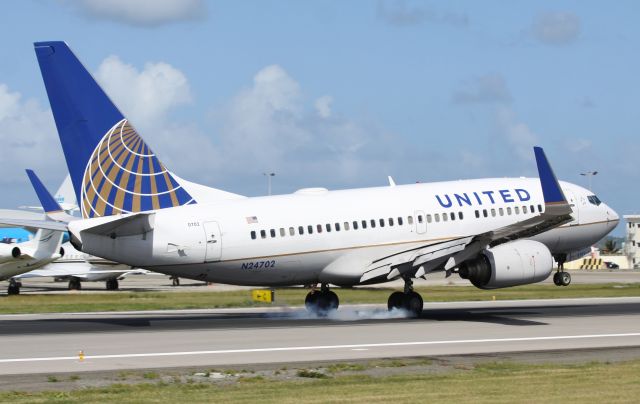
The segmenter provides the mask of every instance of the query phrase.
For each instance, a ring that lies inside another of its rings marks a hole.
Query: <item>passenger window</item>
[[[524,204],[522,207],[522,213],[525,214],[527,213],[527,208]]]
[[[534,213],[535,211],[534,205],[530,205],[530,213]]]
[[[376,223],[374,219],[372,219],[370,220],[371,226],[371,228],[375,228],[376,227]]]
[[[331,232],[332,228],[331,229],[331,224],[327,223],[325,226],[327,232]]]
[[[507,210],[507,215],[512,215],[512,211],[511,207],[507,207],[506,212]]]
[[[491,211],[491,216],[494,217],[496,216],[496,212],[495,208],[492,208]]]
[[[388,220],[389,224],[389,226],[394,226],[394,220],[393,218],[389,218]]]
[[[413,224],[413,216],[409,216],[407,217],[408,221],[408,224],[411,225]]]
[[[284,228],[280,228],[280,235],[281,237],[285,237],[286,233]]]
[[[272,238],[275,238],[276,237],[276,233],[275,229],[270,229],[270,234]]]
[[[483,217],[487,218],[488,217],[488,213],[486,209],[483,209]]]
[[[308,225],[307,229],[308,233],[309,234],[313,234],[313,227],[312,225]]]
[[[256,233],[255,231],[251,231],[250,236],[251,234],[251,239],[254,240],[256,239]]]
[[[265,230],[261,230],[260,233],[262,239],[265,239],[266,237],[266,232]]]
[[[367,224],[366,220],[362,220],[361,225],[362,223],[362,229],[366,229],[367,228]]]
[[[454,212],[450,212],[450,217],[452,221],[455,220],[455,216],[456,217]]]
[[[463,212],[458,212],[458,216],[460,220],[463,220]]]
[[[521,212],[519,212],[519,208],[517,205],[514,209],[516,215],[517,215]]]
[[[289,227],[289,232],[290,236],[294,236],[295,235],[295,231],[294,227]]]
[[[398,217],[398,225],[401,226],[403,225],[403,219],[402,217]]]
[[[504,215],[504,210],[503,208],[499,208],[499,215],[502,216]]]
[[[542,210],[542,205],[538,204],[538,212],[542,213],[543,209]]]
[[[299,226],[298,229],[300,235],[303,235],[304,234],[304,230],[303,226]]]
[[[440,222],[440,216],[437,212],[435,215],[434,213],[435,222]]]
[[[340,223],[335,222],[337,223],[333,224],[335,225],[335,229],[336,231],[340,231],[341,230]]]
[[[432,221],[432,216],[431,214],[427,214],[426,217],[427,223],[431,223]]]
[[[480,218],[480,214],[479,210],[475,210],[475,216],[476,218]]]
[[[344,229],[345,231],[349,231],[350,229],[349,222],[344,222],[343,225],[344,225]]]
[[[447,213],[443,213],[442,216],[442,221],[444,222],[448,221],[448,217]]]
[[[356,230],[358,229],[358,223],[357,221],[353,221],[353,229]]]

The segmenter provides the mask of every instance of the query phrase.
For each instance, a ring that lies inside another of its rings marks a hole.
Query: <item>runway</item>
[[[14,315],[0,315],[0,374],[75,372],[106,370],[197,366],[210,368],[238,364],[281,363],[480,353],[561,350],[566,349],[640,346],[640,298],[594,298],[549,300],[443,303],[427,303],[420,319],[407,319],[400,315],[390,316],[384,307],[375,305],[341,307],[335,316],[326,319],[310,318],[302,308],[238,309],[114,313]]]

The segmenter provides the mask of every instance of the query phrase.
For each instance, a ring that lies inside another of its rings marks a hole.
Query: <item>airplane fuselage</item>
[[[98,218],[70,223],[70,230],[81,243],[84,252],[162,273],[214,282],[248,285],[295,285],[322,282],[350,285],[358,283],[364,268],[372,259],[422,245],[486,232],[539,215],[545,206],[538,179],[516,178],[470,180],[334,191],[317,188],[305,189],[289,195],[248,198],[208,204],[195,204],[154,211],[152,231],[146,233],[112,238],[81,231],[115,217]],[[608,233],[618,222],[617,214],[602,202],[597,205],[588,202],[590,191],[572,184],[562,182],[562,187],[574,210],[572,222],[538,235],[534,239],[545,244],[553,255],[579,253]]]

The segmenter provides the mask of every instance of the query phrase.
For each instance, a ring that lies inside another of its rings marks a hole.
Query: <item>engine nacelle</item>
[[[0,260],[4,262],[8,260],[15,259],[19,258],[22,254],[21,249],[15,245],[7,244],[0,244]]]
[[[479,256],[462,264],[459,269],[459,274],[461,278],[470,280],[473,285],[482,289],[492,289],[522,285],[539,282],[547,278],[553,270],[554,262],[551,252],[544,244],[531,240],[517,240],[482,251]]]

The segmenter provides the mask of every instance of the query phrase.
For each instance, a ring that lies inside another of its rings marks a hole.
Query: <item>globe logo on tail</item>
[[[146,144],[127,120],[123,119],[111,128],[103,137],[94,150],[85,170],[82,183],[81,204],[82,216],[86,218],[145,211],[179,206],[195,202],[186,190],[178,183]]]

